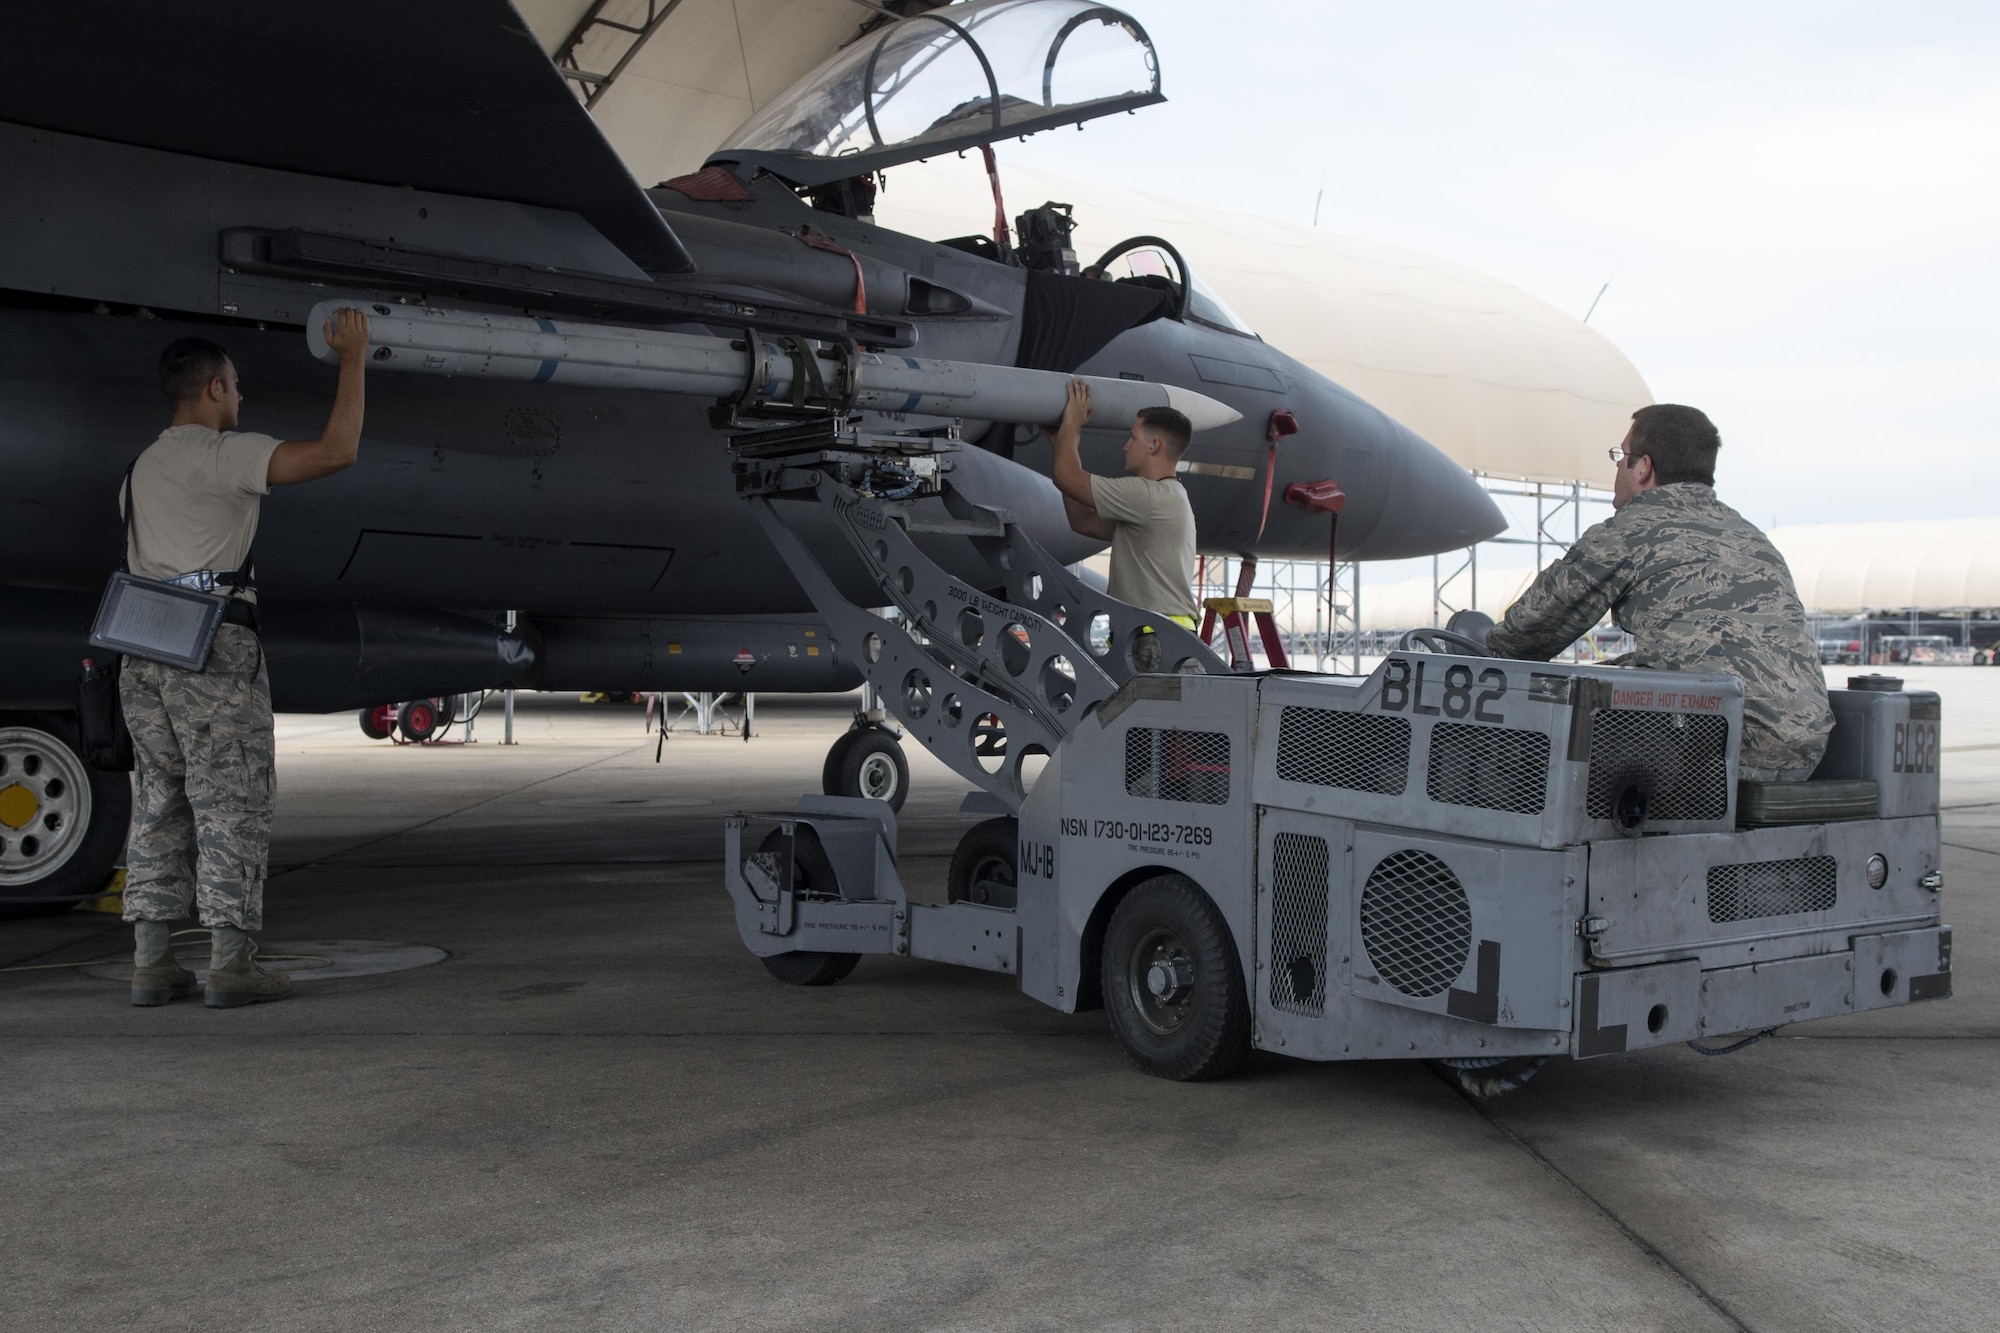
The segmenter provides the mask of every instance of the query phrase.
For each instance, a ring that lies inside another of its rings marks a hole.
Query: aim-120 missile
[[[744,391],[753,353],[743,340],[459,310],[369,305],[371,369],[678,393],[725,399]],[[910,415],[1051,424],[1061,417],[1071,376],[1040,370],[865,352],[853,359],[855,385],[840,382],[847,372],[842,360],[819,360],[826,398],[851,395],[855,409]],[[1092,426],[1124,428],[1143,407],[1172,407],[1187,415],[1196,431],[1229,424],[1242,415],[1222,402],[1178,386],[1122,379],[1079,376],[1092,388]],[[764,381],[755,390],[770,401],[789,401],[796,365],[790,348],[767,338],[763,340]],[[309,348],[317,359],[332,364],[339,358],[324,342],[323,325],[345,302],[323,302],[315,307],[306,325]]]

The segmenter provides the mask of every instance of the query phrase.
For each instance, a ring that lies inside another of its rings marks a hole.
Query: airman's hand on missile
[[[1091,389],[1082,379],[1072,379],[1067,386],[1067,400],[1063,416],[1063,425],[1080,429],[1090,418],[1092,407]]]
[[[323,333],[326,344],[344,361],[351,357],[362,357],[366,355],[370,339],[369,323],[364,313],[352,307],[343,307],[325,322]]]
[[[1059,432],[1066,429],[1078,435],[1091,414],[1091,392],[1087,383],[1080,379],[1072,379],[1068,384],[1065,408],[1057,426],[1042,428],[1044,435],[1054,440]]]

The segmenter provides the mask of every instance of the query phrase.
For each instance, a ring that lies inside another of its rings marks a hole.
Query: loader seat
[[[1842,780],[1793,782],[1767,782],[1741,781],[1738,785],[1737,827],[1753,828],[1820,823],[1876,817],[1879,807],[1877,783],[1872,780]]]

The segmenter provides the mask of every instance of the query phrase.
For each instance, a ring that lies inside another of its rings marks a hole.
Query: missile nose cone
[[[1230,424],[1242,419],[1242,413],[1225,403],[1197,392],[1169,384],[1165,386],[1169,406],[1189,417],[1193,431],[1198,432]]]

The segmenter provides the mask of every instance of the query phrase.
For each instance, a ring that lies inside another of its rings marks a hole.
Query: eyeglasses
[[[1629,460],[1622,445],[1609,448],[1608,455],[1610,460],[1622,466]]]

